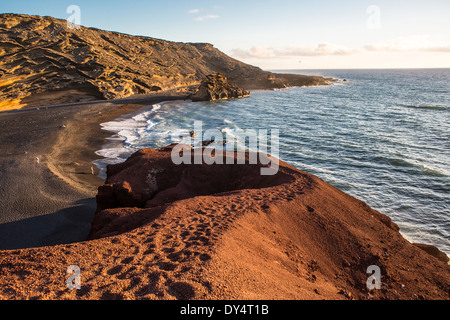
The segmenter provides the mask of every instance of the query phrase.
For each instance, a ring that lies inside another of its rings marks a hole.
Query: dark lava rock
[[[200,85],[197,91],[189,97],[193,101],[212,101],[226,99],[246,97],[250,95],[249,92],[237,86],[236,84],[229,82],[226,76],[220,73],[213,75],[208,75],[204,81]]]

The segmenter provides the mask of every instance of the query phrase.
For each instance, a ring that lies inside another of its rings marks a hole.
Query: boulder
[[[438,249],[437,247],[430,245],[418,243],[414,243],[415,246],[423,250],[429,254],[442,261],[446,263],[448,263],[450,260],[448,256],[443,252]]]
[[[204,81],[202,81],[198,89],[195,93],[191,94],[189,98],[193,101],[212,101],[226,99],[246,97],[251,93],[237,86],[236,84],[229,82],[226,76],[220,73],[212,75],[208,75]]]

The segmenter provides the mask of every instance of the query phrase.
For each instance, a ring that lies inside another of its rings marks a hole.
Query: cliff
[[[67,21],[48,17],[33,16],[14,14],[0,14],[0,110],[96,99],[112,99],[193,85],[197,86],[210,74],[222,73],[232,82],[245,89],[263,89],[328,84],[331,80],[320,77],[273,74],[231,58],[207,43],[188,43],[172,42],[148,37],[136,36],[90,28],[67,29]]]

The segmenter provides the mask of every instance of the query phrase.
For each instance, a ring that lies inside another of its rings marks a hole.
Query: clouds
[[[195,14],[200,12],[202,10],[200,9],[192,9],[187,11],[189,12],[187,13],[191,14]]]
[[[197,15],[199,16],[195,17],[194,19],[195,21],[199,21],[200,22],[213,19],[217,19],[221,17],[217,14],[211,14],[199,15],[197,14],[199,14],[205,10],[196,8],[195,9],[191,9],[187,11],[188,14]],[[221,7],[214,6],[214,10],[217,10],[221,8]]]
[[[450,53],[450,44],[445,46],[441,46],[426,48],[422,49],[422,51],[427,52],[433,52],[440,53],[438,52],[445,53]]]
[[[207,15],[200,16],[194,19],[196,21],[203,21],[213,19],[217,19],[221,17],[218,15],[211,14],[207,14]]]
[[[450,46],[450,42],[446,42],[442,37],[432,37],[428,35],[414,35],[412,36],[400,37],[367,45],[363,47],[364,50],[374,52],[410,52],[414,51],[437,52],[445,52],[449,51]]]
[[[230,54],[237,59],[283,59],[306,56],[309,57],[332,56],[347,56],[364,53],[375,52],[450,52],[450,42],[447,42],[442,39],[435,38],[425,35],[415,36],[401,37],[397,38],[365,45],[357,48],[351,48],[336,44],[329,43],[309,44],[290,46],[279,47],[261,46],[254,46],[249,49],[233,49]]]
[[[356,52],[355,50],[342,46],[326,43],[322,43],[318,44],[297,46],[287,46],[279,48],[259,46],[254,46],[247,50],[237,49],[232,50],[232,55],[237,58],[246,59],[253,58],[262,59],[285,58],[304,56],[316,56],[339,55],[350,55]]]

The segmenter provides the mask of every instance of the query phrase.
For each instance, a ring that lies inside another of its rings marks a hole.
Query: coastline
[[[163,101],[156,101],[145,104],[138,108],[134,108],[128,112],[121,113],[118,117],[109,117],[106,122],[95,121],[99,124],[95,128],[101,127],[98,133],[104,136],[100,139],[104,142],[99,145],[99,141],[93,144],[97,148],[94,152],[97,157],[93,162],[95,168],[94,170],[96,176],[103,180],[106,180],[106,167],[111,164],[116,164],[120,162],[124,162],[133,152],[118,155],[117,150],[124,151],[124,144],[128,137],[123,135],[124,127],[115,127],[115,124],[131,119],[144,113],[148,114],[149,113],[153,114],[164,104],[170,102],[170,100],[165,100]],[[115,157],[110,157],[112,152]],[[136,129],[136,127],[131,129]],[[116,150],[115,152],[111,150]]]
[[[435,3],[417,5],[405,15],[402,6],[387,8],[373,5],[356,8],[354,4],[341,5],[328,12],[307,4],[242,5],[238,8],[202,4],[173,8],[173,4],[136,4],[108,7],[108,19],[89,28],[85,18],[102,8],[79,4],[42,7],[34,15],[15,13],[35,10],[25,4],[10,4],[9,13],[0,13],[0,291],[0,300],[144,300],[157,303],[165,314],[201,316],[258,315],[282,318],[289,310],[270,301],[288,301],[300,315],[302,300],[450,301],[450,149],[445,148],[450,140],[450,73],[445,44],[440,37],[446,25],[444,5]],[[154,30],[149,12],[169,26],[153,36],[144,32]],[[181,39],[188,29],[195,30],[196,39]],[[391,27],[390,33],[379,33],[380,22]],[[303,14],[303,24],[293,24],[297,11]],[[415,33],[420,21],[427,30],[425,35]],[[260,17],[249,24],[248,10]],[[309,24],[317,26],[305,35],[302,28]],[[220,28],[231,14],[233,24]],[[330,32],[341,35],[329,42]]]
[[[369,206],[313,176],[284,164],[284,174],[297,177],[293,185],[290,179],[282,180],[276,185],[262,183],[258,187],[208,195],[203,194],[151,209],[128,208],[122,213],[118,207],[102,217],[119,217],[114,223],[97,221],[100,230],[98,238],[87,238],[96,217],[95,188],[106,182],[89,172],[97,151],[112,133],[101,128],[101,123],[138,112],[145,106],[169,100],[167,95],[155,95],[138,102],[114,104],[110,102],[24,112],[10,126],[15,128],[6,141],[10,140],[9,148],[13,148],[15,135],[24,135],[20,150],[29,149],[25,162],[19,150],[8,155],[19,164],[30,166],[34,189],[44,190],[51,186],[51,197],[42,197],[42,192],[32,196],[44,206],[60,205],[61,210],[17,222],[13,235],[9,224],[0,225],[0,237],[11,236],[16,240],[25,233],[42,232],[33,235],[44,247],[34,249],[29,243],[21,247],[26,249],[0,251],[0,264],[4,265],[0,298],[13,298],[88,299],[284,299],[447,299],[443,289],[447,284],[448,267],[404,239],[389,218],[373,210]],[[391,290],[367,293],[359,280],[364,279],[366,264],[379,264],[386,272]],[[76,291],[67,290],[62,282],[67,266],[76,264],[83,270],[83,287]],[[26,280],[15,280],[15,275],[21,271],[24,262],[28,273]],[[16,117],[11,114],[0,117],[0,121],[4,126]],[[31,176],[15,175],[22,184]],[[42,278],[37,270],[48,270],[48,278]],[[189,238],[184,238],[188,230],[198,230]],[[36,138],[29,135],[38,130],[42,132]],[[39,163],[31,164],[36,155],[40,158]],[[336,223],[349,228],[344,233]],[[359,272],[357,276],[350,272],[350,267]],[[181,100],[177,94],[171,100]],[[259,236],[249,238],[248,233]],[[258,274],[265,279],[262,283]]]
[[[0,178],[2,179],[0,205],[2,212],[0,219],[0,250],[14,249],[71,243],[85,240],[89,232],[96,207],[95,197],[99,186],[105,181],[98,177],[98,169],[92,162],[100,157],[94,153],[99,150],[111,133],[102,129],[100,124],[140,110],[143,106],[170,100],[184,99],[185,95],[172,91],[117,100],[90,102],[44,108],[32,108],[15,112],[0,112],[0,124],[3,129],[0,134],[0,146],[4,151],[0,156]]]
[[[449,266],[409,243],[398,232],[398,227],[386,216],[312,175],[280,162],[280,174],[267,179],[255,174],[258,167],[246,166],[222,168],[202,165],[184,169],[173,165],[170,148],[163,150],[144,149],[135,154],[132,160],[114,167],[102,191],[123,191],[123,178],[130,182],[129,186],[136,194],[149,189],[139,181],[143,179],[153,186],[162,186],[156,197],[164,203],[144,208],[119,205],[96,213],[89,240],[71,244],[0,252],[0,263],[2,267],[0,286],[0,299],[153,300],[305,300],[373,300],[399,300],[448,299],[448,278]],[[80,267],[82,279],[80,290],[72,290],[66,286],[67,267],[74,265]],[[367,286],[367,266],[378,266],[382,274],[382,287],[378,290],[369,290]],[[161,175],[148,179],[148,168],[156,169]],[[165,198],[173,196],[182,197],[173,202],[164,202]],[[102,192],[101,205],[111,198]],[[236,177],[244,177],[241,185],[235,185]],[[123,197],[115,197],[117,201],[127,200],[127,194],[121,193]],[[135,173],[131,178],[129,172]]]

